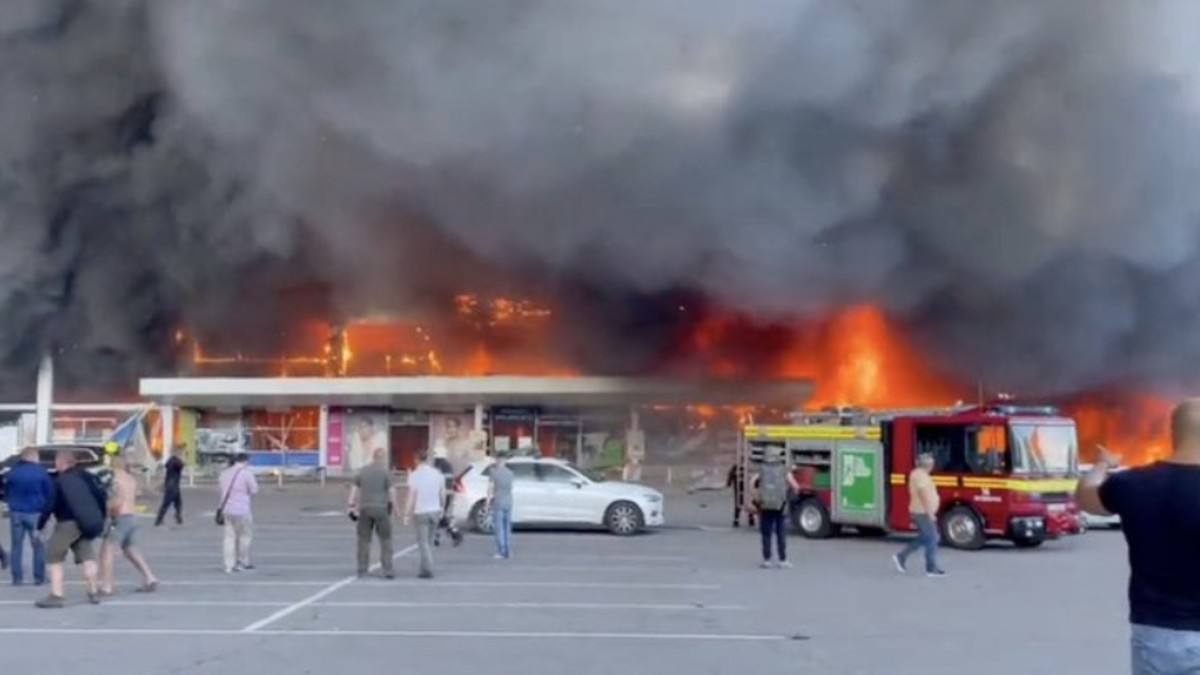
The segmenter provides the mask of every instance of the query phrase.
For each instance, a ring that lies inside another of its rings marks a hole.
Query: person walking
[[[152,593],[158,588],[158,582],[145,559],[136,547],[137,520],[136,511],[136,502],[138,489],[137,480],[128,470],[128,459],[119,455],[112,458],[111,465],[114,472],[112,493],[108,503],[108,512],[110,519],[108,531],[101,545],[100,564],[100,593],[104,596],[111,596],[114,592],[115,551],[119,547],[126,558],[142,576],[141,592]]]
[[[907,557],[919,549],[924,548],[926,575],[934,578],[947,576],[938,564],[937,551],[939,540],[937,521],[940,505],[940,498],[931,476],[935,463],[933,455],[926,453],[918,455],[917,465],[910,473],[908,479],[909,499],[909,512],[912,520],[917,529],[917,536],[906,544],[903,549],[892,557],[893,563],[899,572],[903,573],[907,571]]]
[[[454,495],[453,487],[455,478],[455,473],[453,465],[446,456],[444,447],[434,450],[433,465],[443,476],[445,484],[445,502],[443,506],[443,515],[433,536],[433,542],[435,546],[440,546],[441,530],[445,529],[450,536],[455,548],[463,543],[463,536],[454,519],[453,507]]]
[[[742,510],[745,509],[749,528],[755,526],[756,520],[754,511],[746,506],[744,500],[746,484],[744,467],[735,463],[730,469],[727,475],[726,488],[733,488],[733,528],[740,528]]]
[[[37,530],[43,529],[52,516],[55,520],[55,527],[46,548],[47,570],[50,588],[50,594],[34,604],[40,608],[61,608],[65,606],[65,590],[64,565],[68,552],[73,553],[76,564],[82,566],[89,601],[94,604],[100,603],[96,554],[93,542],[104,533],[107,496],[104,489],[93,475],[77,465],[77,459],[73,451],[61,450],[55,456],[56,477],[52,494],[39,519]]]
[[[250,550],[253,532],[252,513],[252,502],[259,489],[254,473],[249,469],[249,454],[239,452],[234,459],[234,464],[223,471],[219,478],[219,488],[223,497],[217,512],[218,523],[224,526],[223,555],[224,566],[226,573],[253,570],[254,566],[250,560]]]
[[[45,553],[44,541],[39,529],[39,521],[42,513],[47,509],[54,492],[54,483],[47,470],[38,462],[38,449],[26,448],[21,454],[17,463],[5,476],[5,495],[9,511],[11,542],[11,559],[10,563],[12,583],[17,586],[24,584],[24,544],[27,538],[32,548],[33,581],[37,586],[46,582]]]
[[[377,536],[380,543],[380,564],[385,578],[394,579],[393,563],[394,559],[392,517],[399,512],[397,498],[389,469],[386,463],[386,453],[381,449],[375,449],[371,463],[360,470],[354,480],[348,499],[348,506],[351,517],[357,523],[357,569],[359,578],[367,577],[369,569],[370,552],[373,536]]]
[[[1075,498],[1081,510],[1098,515],[1118,514],[1127,545],[1130,574],[1128,586],[1129,620],[1131,627],[1131,665],[1133,675],[1200,673],[1200,549],[1200,399],[1188,399],[1175,406],[1170,418],[1172,453],[1168,459],[1117,473],[1109,473],[1118,463],[1101,447],[1099,459],[1076,487]]]
[[[413,520],[419,553],[419,577],[423,579],[433,579],[433,567],[432,538],[443,512],[445,485],[442,473],[430,464],[428,450],[422,449],[418,454],[418,466],[409,474],[407,484],[408,488],[404,513],[404,525]]]
[[[756,493],[755,503],[759,511],[762,558],[761,568],[788,568],[792,566],[787,557],[786,511],[789,505],[791,495],[798,489],[798,485],[783,461],[782,452],[780,448],[767,448],[764,452],[763,463],[756,481]],[[772,549],[772,539],[774,539],[778,562],[773,562]]]
[[[487,498],[491,511],[495,544],[495,559],[511,559],[513,492],[514,473],[506,466],[506,458],[504,454],[497,454],[489,472],[489,484]]]
[[[161,526],[169,509],[174,508],[175,519],[176,525],[183,525],[182,512],[181,484],[185,463],[181,457],[184,447],[178,444],[174,449],[165,465],[165,474],[162,499],[155,522],[156,527]]]

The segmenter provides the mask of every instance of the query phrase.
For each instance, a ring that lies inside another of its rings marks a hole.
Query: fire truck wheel
[[[473,507],[470,513],[470,521],[474,529],[481,534],[491,534],[493,530],[493,522],[491,512],[486,500],[479,500]]]
[[[975,512],[971,508],[964,506],[954,506],[942,517],[942,537],[953,548],[964,550],[978,550],[984,547],[986,539],[982,524]]]
[[[793,529],[806,538],[815,539],[829,538],[834,530],[828,512],[820,501],[814,498],[802,500],[792,511]]]

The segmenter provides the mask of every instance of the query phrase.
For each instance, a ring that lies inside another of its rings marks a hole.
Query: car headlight
[[[662,495],[654,493],[647,493],[642,496],[647,502],[655,504],[662,502]]]

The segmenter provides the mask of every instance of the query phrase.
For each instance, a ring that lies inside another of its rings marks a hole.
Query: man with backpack
[[[52,515],[55,519],[55,526],[46,548],[46,560],[51,594],[35,603],[38,608],[61,608],[65,606],[64,577],[64,565],[68,552],[73,553],[76,565],[82,565],[89,602],[99,604],[98,569],[94,540],[104,534],[106,519],[107,494],[95,477],[79,466],[73,450],[58,451],[55,458],[56,476],[53,493],[39,520],[38,529],[43,529]]]
[[[790,501],[790,496],[800,488],[783,461],[782,448],[770,447],[764,450],[763,462],[756,483],[757,492],[755,502],[759,512],[759,518],[763,561],[760,567],[767,568],[777,567],[790,569],[791,563],[787,560],[786,541],[786,514]],[[774,535],[779,562],[773,562],[771,541]]]

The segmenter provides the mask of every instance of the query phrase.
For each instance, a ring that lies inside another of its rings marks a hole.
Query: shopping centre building
[[[564,458],[586,467],[605,469],[644,464],[711,464],[734,452],[737,422],[758,410],[800,408],[811,394],[811,383],[799,379],[761,383],[593,377],[177,377],[141,379],[139,401],[101,404],[54,404],[51,373],[42,372],[37,403],[0,406],[9,423],[10,446],[34,442],[97,442],[113,434],[158,460],[166,447],[182,447],[191,463],[202,466],[236,452],[249,452],[254,467],[288,473],[322,471],[333,476],[352,471],[369,460],[375,449],[384,449],[394,469],[411,467],[420,448],[431,448],[459,463],[497,451],[517,451]]]

